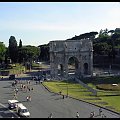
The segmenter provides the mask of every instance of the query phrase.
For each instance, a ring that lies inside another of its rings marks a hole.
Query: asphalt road
[[[78,112],[81,118],[89,118],[90,116],[90,112],[95,111],[95,116],[96,118],[100,118],[103,116],[99,116],[99,107],[93,105],[77,100],[71,98],[67,98],[63,99],[64,98],[60,95],[53,93],[49,92],[47,89],[46,90],[42,84],[35,85],[35,81],[31,81],[30,85],[29,86],[34,88],[34,90],[32,91],[26,91],[28,92],[22,91],[20,89],[20,84],[17,85],[18,89],[19,89],[18,96],[18,100],[24,104],[28,109],[31,114],[30,118],[48,118],[51,112],[53,114],[53,118],[76,118],[76,113]],[[14,88],[12,87],[11,86],[12,81],[7,81],[7,77],[6,80],[0,81],[0,118],[9,117],[13,116],[16,117],[18,116],[13,113],[11,113],[8,109],[3,106],[6,106],[7,108],[7,102],[9,99],[13,99],[13,93]],[[120,118],[120,115],[117,114],[113,112],[103,109],[103,114],[108,118]],[[26,96],[27,96],[30,95],[32,99],[31,103],[26,101]],[[23,79],[23,83],[25,83],[26,85],[26,83]]]

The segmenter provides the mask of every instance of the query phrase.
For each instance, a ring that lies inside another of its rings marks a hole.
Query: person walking
[[[38,82],[36,80],[36,86]]]
[[[20,87],[21,91],[23,86],[21,82]]]
[[[31,96],[29,96],[29,101],[31,101]]]
[[[30,89],[33,90],[33,87]]]
[[[64,96],[63,94],[63,98],[64,100]]]
[[[31,90],[29,87],[29,92]]]
[[[27,101],[29,101],[29,97],[28,96],[26,97]]]
[[[78,119],[79,117],[79,113],[77,111],[76,116]]]
[[[59,93],[61,96],[62,91],[60,91]]]
[[[53,114],[51,112],[48,118],[53,118]]]
[[[90,118],[93,118],[95,114],[94,111],[90,113]]]
[[[16,94],[18,94],[18,88],[15,89]]]
[[[99,114],[101,117],[102,113],[102,108],[100,106],[99,110]]]
[[[15,92],[14,97],[13,99],[17,99],[17,94]]]

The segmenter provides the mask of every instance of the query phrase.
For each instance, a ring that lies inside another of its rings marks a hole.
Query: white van
[[[18,104],[17,107],[17,109],[16,109],[19,116],[25,117],[29,117],[30,115],[30,114],[27,108],[22,104]]]
[[[8,100],[8,108],[11,109],[15,109],[17,107],[17,103],[19,103],[19,101],[17,100]]]

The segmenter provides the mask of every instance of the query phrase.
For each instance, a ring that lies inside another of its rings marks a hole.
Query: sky
[[[18,44],[19,45],[20,38],[22,40],[22,44],[25,45],[30,45],[37,46],[45,44],[47,44],[51,41],[56,40],[66,40],[66,39],[74,37],[75,35],[79,35],[85,33],[95,31],[99,32],[102,29],[114,30],[116,28],[120,28],[120,2],[0,2],[0,42],[3,42],[6,46],[6,48],[9,44],[9,40],[10,36],[14,36],[15,37]]]

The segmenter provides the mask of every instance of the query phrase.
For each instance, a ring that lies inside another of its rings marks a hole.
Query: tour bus
[[[30,113],[26,107],[22,104],[18,104],[16,110],[18,115],[24,117],[29,117],[30,115]]]

